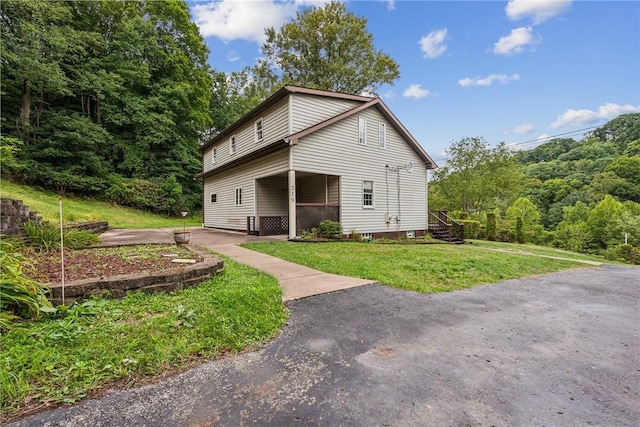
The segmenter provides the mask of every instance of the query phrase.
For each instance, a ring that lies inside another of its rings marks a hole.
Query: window
[[[364,145],[366,145],[366,118],[362,116],[359,116],[359,144]]]
[[[416,237],[415,232],[414,230],[410,230],[406,231],[406,237],[409,238],[414,238]]]
[[[236,153],[236,137],[234,134],[230,139],[230,154],[232,155]]]
[[[259,119],[259,120],[255,122],[255,142],[259,142],[263,140],[263,119]]]
[[[373,200],[374,192],[374,185],[373,181],[365,181],[367,180],[363,181],[363,207],[366,208],[373,208],[374,206]]]
[[[215,146],[212,150],[212,164],[215,164],[217,160],[217,149]]]
[[[211,194],[211,203],[216,203],[217,201],[217,194]]]
[[[384,149],[386,149],[386,124],[381,122],[379,124],[379,148]]]
[[[242,188],[236,188],[235,191],[235,205],[238,206],[242,205]]]

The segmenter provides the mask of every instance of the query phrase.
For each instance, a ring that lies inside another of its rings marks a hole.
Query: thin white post
[[[288,175],[288,185],[289,199],[288,203],[289,223],[289,238],[294,239],[296,236],[296,203],[295,170],[289,170]]]
[[[64,235],[63,220],[62,197],[63,196],[59,195],[59,205],[60,227],[60,235],[61,263],[61,267],[62,303],[64,306],[65,302],[65,277],[64,254]]]

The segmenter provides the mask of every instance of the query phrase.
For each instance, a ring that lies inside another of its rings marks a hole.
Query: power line
[[[585,128],[559,134],[548,136],[547,137],[534,139],[518,143],[508,144],[507,147],[513,147],[517,146],[530,144],[538,142],[548,141],[557,137],[566,136],[579,133],[596,128],[601,127],[601,125],[596,125]]]

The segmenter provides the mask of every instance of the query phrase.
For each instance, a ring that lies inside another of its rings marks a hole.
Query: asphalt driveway
[[[604,266],[515,280],[450,293],[423,295],[373,284],[290,302],[291,318],[282,335],[262,350],[208,363],[163,382],[135,389],[116,392],[97,400],[20,420],[16,425],[114,426],[307,425],[405,426],[410,425],[638,425],[640,410],[640,268]]]

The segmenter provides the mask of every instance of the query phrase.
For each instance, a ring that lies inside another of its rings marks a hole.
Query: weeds
[[[224,273],[196,287],[168,294],[129,293],[123,300],[109,300],[94,298],[68,307],[59,306],[50,318],[22,323],[4,334],[0,357],[0,407],[5,417],[18,411],[30,402],[34,405],[75,402],[90,392],[117,380],[122,380],[131,385],[143,378],[168,370],[186,367],[203,358],[212,358],[222,353],[239,351],[272,338],[286,321],[287,313],[281,302],[281,290],[275,278],[226,259]]]

